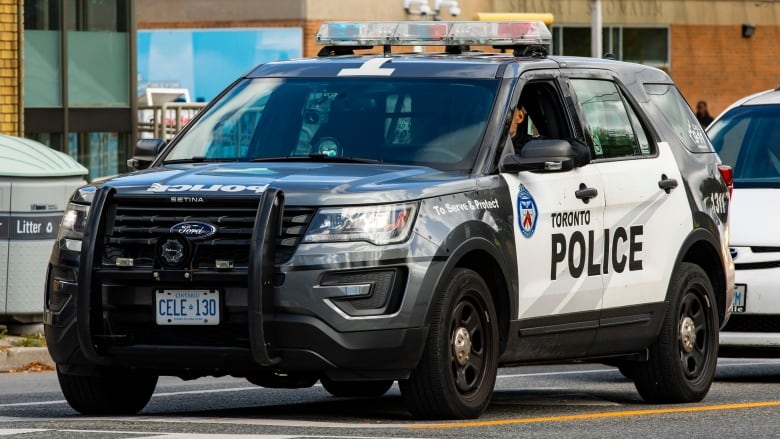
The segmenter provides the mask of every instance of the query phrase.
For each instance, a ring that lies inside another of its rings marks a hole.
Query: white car
[[[780,235],[777,231],[776,219],[780,216],[780,87],[740,99],[729,107],[710,124],[707,131],[723,162],[733,168],[734,186],[730,211],[730,249],[735,263],[737,289],[730,320],[720,333],[720,356],[747,356],[751,357],[780,355]]]

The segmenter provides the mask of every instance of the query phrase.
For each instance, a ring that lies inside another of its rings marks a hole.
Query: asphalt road
[[[414,419],[406,412],[396,385],[383,398],[367,399],[334,398],[318,385],[310,389],[284,390],[258,388],[242,379],[225,377],[183,381],[176,378],[162,378],[150,403],[139,415],[130,417],[84,417],[74,412],[62,398],[54,372],[0,373],[0,437],[53,439],[58,438],[206,438],[210,439],[357,438],[513,438],[523,437],[588,438],[629,437],[684,438],[780,437],[780,360],[720,359],[715,383],[706,399],[700,403],[676,405],[648,405],[641,401],[632,384],[615,369],[597,364],[522,367],[502,370],[491,405],[479,420],[436,422]]]

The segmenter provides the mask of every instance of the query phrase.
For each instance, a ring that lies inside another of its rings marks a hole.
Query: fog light
[[[217,260],[216,259],[215,264],[216,269],[225,270],[232,269],[234,266],[233,262],[228,260]]]
[[[78,284],[76,283],[75,273],[71,270],[59,268],[52,268],[49,278],[49,283],[46,296],[46,305],[47,309],[52,311],[57,312],[63,309],[70,299],[77,291]]]
[[[133,267],[134,265],[134,259],[130,258],[116,258],[115,264],[119,267]]]

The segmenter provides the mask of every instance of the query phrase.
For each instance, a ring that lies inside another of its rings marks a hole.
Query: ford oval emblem
[[[176,224],[170,228],[170,232],[180,234],[191,240],[201,240],[206,239],[214,235],[217,231],[217,227],[209,223],[193,221],[186,222],[183,222]]]

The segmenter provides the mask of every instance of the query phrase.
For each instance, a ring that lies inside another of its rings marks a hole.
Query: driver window
[[[510,126],[510,138],[514,147],[515,153],[519,153],[522,148],[528,141],[539,138],[551,138],[566,139],[571,137],[564,119],[565,115],[559,94],[554,84],[548,81],[531,81],[524,86],[516,107],[512,111]]]

